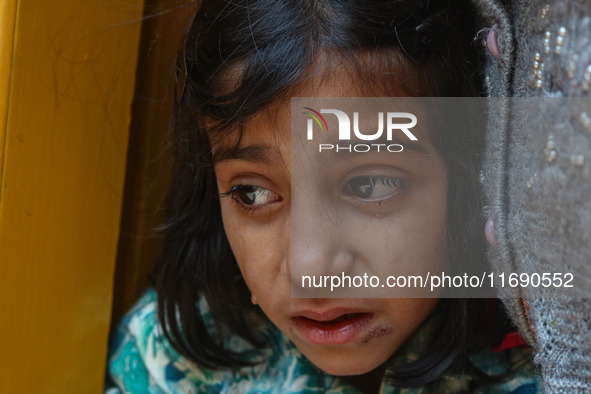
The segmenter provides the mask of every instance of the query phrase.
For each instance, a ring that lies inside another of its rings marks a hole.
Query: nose
[[[297,191],[292,194],[291,219],[290,261],[288,265],[292,282],[292,288],[301,286],[303,277],[321,277],[346,274],[353,270],[355,257],[349,246],[339,218],[338,210],[331,203],[309,192]]]

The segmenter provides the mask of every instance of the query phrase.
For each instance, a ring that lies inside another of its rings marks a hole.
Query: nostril
[[[350,272],[353,268],[354,262],[354,258],[352,254],[345,251],[340,251],[335,256],[332,263],[329,268],[330,269],[330,273],[335,274],[346,273]]]
[[[301,253],[297,256],[292,256],[289,262],[282,262],[280,270],[281,273],[290,277],[293,282],[293,279],[311,275],[318,276],[346,274],[352,272],[355,267],[355,257],[347,251],[338,251],[331,258],[330,253],[323,253],[315,254],[310,250]]]
[[[281,274],[286,276],[291,277],[291,259],[289,255],[283,258],[280,265],[280,272]]]
[[[487,41],[487,46],[490,52],[495,58],[500,59],[500,52],[498,44],[498,24],[494,24],[488,33],[486,43]]]

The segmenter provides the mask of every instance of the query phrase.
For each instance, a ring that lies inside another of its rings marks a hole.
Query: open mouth
[[[342,344],[350,342],[359,336],[368,326],[373,316],[373,313],[345,313],[333,319],[327,320],[319,320],[304,316],[297,316],[292,318],[299,331],[305,339],[314,344]]]
[[[349,324],[352,322],[364,317],[365,316],[369,315],[369,313],[348,313],[331,320],[325,321],[310,319],[305,317],[301,317],[304,319],[311,320],[309,321],[314,322],[319,325],[324,325],[328,327],[333,326],[339,325],[341,323]]]

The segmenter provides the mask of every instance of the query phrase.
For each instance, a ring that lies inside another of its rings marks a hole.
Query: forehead
[[[285,144],[290,144],[291,97],[406,97],[413,96],[415,81],[403,71],[396,78],[390,72],[385,79],[374,67],[362,71],[359,64],[352,65],[349,61],[342,60],[337,63],[338,59],[324,57],[314,70],[322,70],[309,75],[301,82],[292,87],[284,94],[270,103],[240,125],[236,125],[230,130],[209,133],[209,137],[215,162],[237,157],[241,159],[270,159],[261,155],[260,149],[241,149],[249,146],[264,145],[278,147]]]

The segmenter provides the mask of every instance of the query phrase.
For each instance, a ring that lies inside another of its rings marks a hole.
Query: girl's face
[[[311,203],[302,218],[310,221],[309,228],[320,236],[310,238],[305,247],[291,252],[291,189],[290,160],[291,128],[289,98],[270,110],[259,113],[244,126],[243,135],[236,150],[235,141],[213,141],[215,168],[219,191],[228,195],[220,200],[225,232],[246,283],[266,315],[284,334],[288,336],[307,358],[327,373],[338,375],[357,375],[371,371],[386,361],[414,333],[438,302],[433,298],[291,298],[292,257],[321,270],[328,267],[337,275],[354,267],[358,258],[384,249],[392,260],[392,268],[400,264],[432,267],[447,264],[444,256],[447,195],[447,171],[443,158],[435,150],[425,134],[418,138],[424,153],[396,153],[389,163],[371,162],[373,156],[349,161],[335,174],[344,201],[359,211],[359,224],[369,236],[362,237],[364,241],[331,242],[321,235],[330,232],[334,223],[325,219],[320,205]],[[357,88],[346,72],[335,72],[319,86],[305,84],[297,95],[312,97],[360,97],[373,94]],[[362,187],[364,176],[376,180],[391,179],[381,185],[386,208],[377,216],[354,189]],[[319,197],[307,194],[311,201],[318,201]],[[407,96],[406,92],[401,90],[397,96]]]

